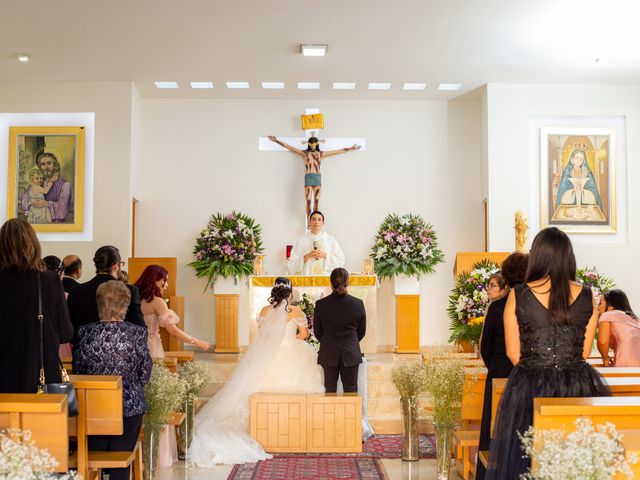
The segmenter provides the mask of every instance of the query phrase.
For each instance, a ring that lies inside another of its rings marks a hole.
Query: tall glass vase
[[[419,442],[418,423],[419,419],[418,412],[418,400],[416,396],[412,398],[401,398],[402,418],[402,450],[401,457],[403,461],[419,461]]]
[[[195,403],[191,400],[186,401],[184,406],[185,418],[184,420],[177,429],[177,441],[178,457],[180,460],[187,460],[187,453],[193,437],[193,429],[195,410]],[[186,461],[186,466],[189,466],[189,462]]]
[[[456,424],[449,424],[435,423],[434,425],[436,433],[437,468],[437,480],[448,480],[451,460],[453,435]]]
[[[164,424],[151,423],[144,423],[144,430],[143,456],[144,472],[143,480],[155,480],[158,472],[158,463],[160,440],[161,433],[164,426]]]

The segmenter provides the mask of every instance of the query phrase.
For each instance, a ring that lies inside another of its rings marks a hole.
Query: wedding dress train
[[[270,309],[259,325],[258,335],[223,388],[202,408],[195,418],[194,435],[189,452],[195,464],[201,467],[210,467],[217,464],[234,464],[260,461],[271,457],[249,433],[249,396],[256,392],[281,393],[324,393],[323,371],[317,364],[317,356],[313,347],[306,342],[295,338],[298,326],[306,326],[306,318],[289,320],[285,305]]]

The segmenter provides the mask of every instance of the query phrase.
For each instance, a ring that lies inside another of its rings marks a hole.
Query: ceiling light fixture
[[[443,91],[457,91],[461,89],[461,84],[457,83],[442,83],[438,85],[438,90]]]
[[[320,87],[320,83],[318,82],[298,82],[297,87],[298,85],[298,89],[319,89]]]
[[[368,89],[373,90],[389,90],[391,87],[391,83],[369,83],[368,85]]]
[[[173,81],[154,81],[156,88],[161,89],[175,89],[179,88],[177,82]]]
[[[403,86],[403,90],[423,90],[427,87],[425,83],[404,83]]]
[[[305,56],[325,56],[329,45],[321,45],[301,44],[300,47],[301,53]]]
[[[191,88],[194,89],[213,89],[215,85],[211,82],[190,82]]]
[[[226,85],[228,89],[248,89],[249,87],[249,83],[247,82],[226,82]]]
[[[286,87],[285,86],[284,82],[261,82],[262,88],[265,89],[283,89]]]
[[[356,84],[353,82],[334,82],[333,85],[333,89],[340,90],[352,90],[356,88]]]
[[[22,63],[26,63],[30,61],[30,57],[31,58],[29,54],[18,54],[17,57],[18,61]]]

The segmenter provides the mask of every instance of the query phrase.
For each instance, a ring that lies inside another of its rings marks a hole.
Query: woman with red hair
[[[148,265],[134,285],[139,289],[141,300],[141,307],[148,330],[148,338],[149,350],[152,357],[165,357],[160,335],[160,327],[164,327],[168,334],[184,342],[195,346],[200,350],[205,351],[210,348],[210,344],[185,333],[176,326],[179,321],[179,317],[174,311],[169,309],[163,297],[164,292],[168,289],[168,271],[160,265]]]

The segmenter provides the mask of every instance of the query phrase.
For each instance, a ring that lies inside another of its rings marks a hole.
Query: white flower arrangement
[[[0,480],[51,480],[56,479],[63,480],[82,479],[75,471],[59,476],[54,472],[59,463],[46,449],[39,449],[31,439],[31,432],[14,429],[0,430]]]
[[[569,433],[556,429],[536,431],[531,427],[522,435],[518,434],[522,443],[522,448],[526,455],[537,463],[537,468],[531,469],[521,476],[521,480],[608,480],[613,478],[618,471],[629,478],[634,478],[629,464],[635,464],[637,460],[633,455],[627,460],[620,441],[622,437],[612,423],[599,424],[595,427],[589,418],[579,418],[575,421],[576,431]]]

